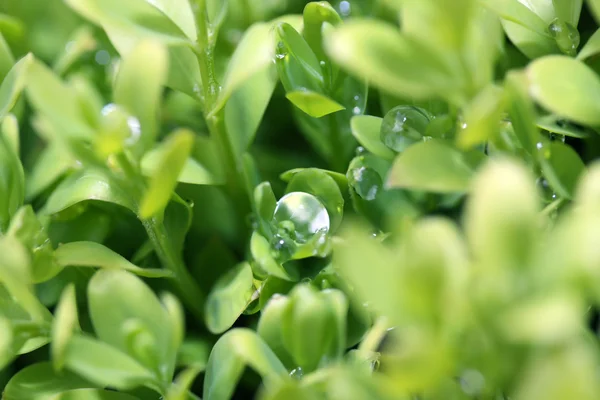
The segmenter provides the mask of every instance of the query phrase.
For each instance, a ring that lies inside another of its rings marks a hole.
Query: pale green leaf
[[[320,118],[326,115],[345,109],[345,107],[328,97],[316,92],[308,91],[294,91],[286,93],[286,96],[294,105],[307,114],[315,118]]]
[[[80,241],[78,242],[72,242],[60,245],[54,253],[56,261],[63,267],[72,266],[78,266],[99,267],[107,269],[116,269],[128,271],[140,276],[147,277],[168,277],[172,276],[172,272],[168,270],[143,268],[136,266],[120,255],[101,244],[93,242]]]
[[[163,211],[167,205],[177,184],[178,179],[192,150],[194,138],[193,133],[187,130],[182,129],[171,134],[164,145],[165,149],[160,161],[154,174],[150,180],[149,186],[141,201],[139,212],[140,217],[145,219],[153,216]]]

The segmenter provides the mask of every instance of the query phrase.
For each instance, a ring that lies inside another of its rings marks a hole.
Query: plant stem
[[[180,255],[175,252],[168,238],[164,224],[155,217],[141,221],[144,227],[156,253],[163,266],[173,272],[175,281],[178,289],[185,303],[192,311],[197,318],[203,319],[204,309],[205,295],[187,269]]]

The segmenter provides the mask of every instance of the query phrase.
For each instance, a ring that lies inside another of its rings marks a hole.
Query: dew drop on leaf
[[[314,196],[310,194],[302,192],[291,192],[282,197],[277,203],[273,216],[275,225],[281,228],[296,242],[300,244],[306,243],[320,232],[328,233],[330,226],[330,219],[326,209],[322,203]],[[289,231],[293,225],[293,232]]]
[[[555,40],[558,47],[565,54],[574,56],[580,43],[580,36],[576,27],[569,23],[556,18],[552,21],[548,27],[549,32]]]
[[[353,169],[350,178],[350,183],[353,188],[360,197],[368,201],[371,201],[375,199],[382,186],[382,180],[378,173],[371,168],[362,166],[362,167]]]
[[[409,106],[398,106],[389,111],[385,116],[382,122],[380,133],[381,140],[386,146],[395,151],[400,152],[404,150],[409,146],[417,142],[422,140],[428,124],[430,120],[426,111],[417,107]]]

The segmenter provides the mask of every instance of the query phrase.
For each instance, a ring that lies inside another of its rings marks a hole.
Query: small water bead
[[[281,60],[283,60],[287,55],[287,49],[284,43],[280,41],[277,45],[276,48],[276,53],[275,55],[276,59]]]
[[[460,377],[459,381],[463,392],[469,396],[477,396],[482,392],[485,387],[485,377],[478,370],[468,369],[463,372]]]
[[[300,380],[303,376],[304,375],[303,371],[301,367],[298,367],[294,369],[289,373],[289,376],[295,379]]]
[[[398,106],[389,111],[385,116],[382,122],[380,133],[380,138],[385,145],[394,151],[401,152],[411,145],[422,140],[427,127],[430,121],[426,111],[417,107],[411,106]]]
[[[362,167],[353,169],[350,178],[350,184],[359,196],[365,200],[370,201],[374,200],[379,192],[383,184],[382,180],[378,173],[374,169],[362,166]]]
[[[351,3],[345,0],[343,1],[341,1],[339,5],[340,14],[344,17],[346,17],[350,16],[351,12]]]
[[[364,155],[366,153],[366,149],[364,147],[360,146],[358,146],[355,150],[355,155],[358,156]]]
[[[555,40],[557,45],[562,52],[568,55],[574,56],[580,43],[580,36],[576,27],[569,23],[556,18],[552,21],[548,27],[548,29],[551,35]]]
[[[320,232],[328,232],[330,227],[330,219],[326,209],[322,203],[314,196],[310,194],[302,192],[291,192],[282,197],[277,203],[274,213],[274,223],[288,231],[293,225],[293,240],[301,244],[308,242],[312,237]]]
[[[355,115],[359,115],[361,112],[361,111],[360,107],[356,106],[352,109],[353,114]]]
[[[101,65],[108,65],[110,62],[111,58],[109,52],[105,50],[98,50],[95,54],[94,58],[96,62],[97,63]]]
[[[122,135],[126,145],[130,146],[136,143],[139,139],[141,135],[141,125],[139,120],[135,117],[126,113],[121,107],[113,103],[109,103],[102,108],[101,113],[103,117],[103,123],[109,130],[113,130],[110,134]]]

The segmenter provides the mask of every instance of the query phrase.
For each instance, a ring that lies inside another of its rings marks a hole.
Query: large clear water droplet
[[[422,140],[430,120],[427,111],[417,107],[411,106],[398,106],[389,111],[383,119],[380,134],[381,141],[388,147],[394,151],[401,152],[411,145]]]
[[[548,27],[549,32],[555,40],[557,45],[562,52],[568,55],[575,56],[580,42],[580,36],[576,27],[569,23],[558,18],[557,18],[552,21]]]
[[[299,367],[294,369],[289,373],[290,377],[291,377],[295,379],[300,379],[302,378],[304,374],[302,369],[303,368]]]
[[[330,219],[326,209],[322,203],[314,196],[310,194],[302,192],[291,192],[282,197],[277,203],[273,216],[275,224],[287,232],[294,241],[301,244],[306,243],[313,237],[320,232],[328,232],[330,227]]]
[[[381,188],[383,183],[379,174],[371,168],[361,166],[363,167],[352,169],[350,176],[350,183],[353,188],[360,197],[368,201],[371,201],[375,199]]]

